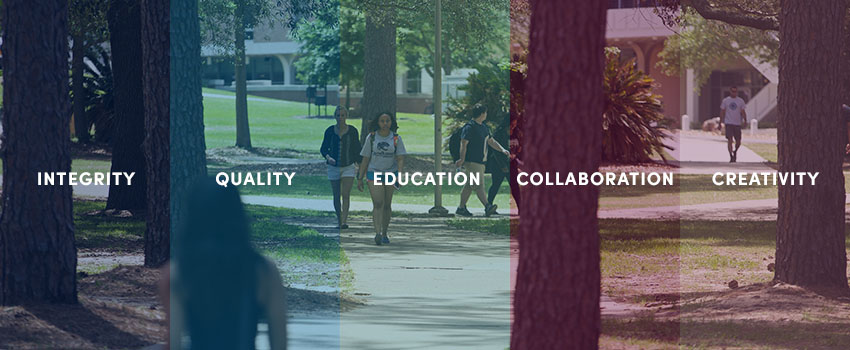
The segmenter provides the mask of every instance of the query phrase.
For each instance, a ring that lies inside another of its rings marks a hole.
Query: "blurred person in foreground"
[[[175,238],[173,259],[170,265],[170,349],[254,349],[258,323],[264,320],[268,323],[269,341],[272,349],[287,349],[285,293],[280,275],[274,264],[259,254],[250,243],[250,225],[237,189],[231,186],[221,187],[208,178],[195,185],[188,198],[184,225]]]

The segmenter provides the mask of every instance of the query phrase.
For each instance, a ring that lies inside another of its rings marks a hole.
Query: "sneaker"
[[[496,213],[497,205],[493,204],[492,204],[485,206],[485,217],[489,217],[494,214]]]
[[[390,242],[389,238],[388,238],[387,234],[383,234],[381,239],[383,244],[389,244]]]
[[[458,207],[456,211],[456,214],[461,216],[470,217],[474,215],[472,213],[468,211],[466,207]]]
[[[381,246],[382,244],[382,237],[381,235],[376,233],[375,238],[374,236],[374,240],[376,244],[376,245]]]

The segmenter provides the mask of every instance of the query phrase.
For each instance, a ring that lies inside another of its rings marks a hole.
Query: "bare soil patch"
[[[0,348],[7,349],[134,349],[165,341],[168,327],[165,321],[165,312],[156,295],[156,286],[159,276],[159,270],[128,266],[122,266],[100,274],[83,277],[78,280],[79,305],[30,305],[0,308]]]

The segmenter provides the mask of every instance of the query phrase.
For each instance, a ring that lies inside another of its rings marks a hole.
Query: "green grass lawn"
[[[778,163],[778,152],[776,144],[760,143],[746,143],[746,142],[742,144],[769,162]]]
[[[330,184],[326,176],[300,176],[296,175],[293,179],[293,186],[254,186],[240,187],[240,192],[244,195],[259,195],[285,197],[300,198],[327,199],[329,211],[333,209],[331,201],[332,195]],[[434,198],[433,186],[406,186],[394,193],[393,203],[432,205]],[[444,207],[454,210],[455,206],[459,203],[461,187],[444,185],[442,198]],[[506,213],[509,207],[509,185],[504,181],[495,201],[502,213]],[[356,181],[351,192],[352,201],[371,202],[365,183],[363,192],[357,191]],[[472,208],[483,207],[474,195],[469,200],[468,206]],[[489,175],[484,177],[485,186],[489,186],[491,182]]]
[[[736,280],[741,287],[769,283],[773,278],[773,273],[767,269],[767,265],[774,262],[776,230],[776,222],[728,221],[667,221],[616,219],[604,219],[599,222],[602,286],[603,293],[615,299],[641,305],[653,304],[661,300],[683,301],[681,312],[699,312],[702,307],[709,307],[701,302],[707,296],[727,301],[728,281]],[[845,349],[836,339],[846,338],[846,333],[835,333],[839,329],[846,329],[846,316],[811,320],[807,324],[813,329],[799,330],[800,325],[780,318],[789,316],[796,305],[765,301],[762,312],[773,312],[770,316],[750,322],[742,322],[746,314],[755,314],[751,308],[729,306],[729,320],[686,318],[655,318],[657,314],[650,312],[626,319],[608,317],[603,320],[603,334],[600,340],[601,349],[779,349],[771,345],[756,346],[752,344],[807,344],[819,349]],[[788,339],[818,332],[824,336],[817,340]],[[850,244],[850,231],[846,232],[846,243]],[[722,307],[712,303],[712,310]],[[831,314],[825,308],[820,314]],[[791,345],[788,349],[805,348]]]
[[[674,186],[602,186],[600,192],[600,209],[604,210],[649,207],[673,206],[751,200],[777,198],[777,186],[715,186],[712,181],[712,175],[676,174],[674,178]],[[845,173],[845,188],[850,194],[850,173]]]
[[[106,160],[92,159],[72,159],[71,171],[78,172],[99,172],[103,173],[111,171],[111,161]],[[2,175],[2,160],[0,160],[0,175]]]
[[[317,154],[322,142],[324,129],[336,122],[332,119],[313,119],[295,118],[295,116],[306,116],[308,105],[304,103],[268,99],[249,96],[248,107],[251,140],[254,147],[290,149]],[[206,144],[207,148],[217,148],[233,146],[235,142],[235,99],[208,97],[204,98],[204,117]],[[433,118],[429,115],[405,113],[398,113],[399,132],[405,144],[407,151],[420,153],[433,152],[434,146],[434,130]],[[234,94],[225,90],[203,89],[204,93],[231,96]],[[361,120],[352,118],[349,123],[361,130]],[[331,113],[333,106],[328,106],[328,113]]]
[[[455,217],[447,220],[446,222],[448,226],[459,229],[478,232],[491,233],[498,235],[509,236],[510,234],[510,223],[508,218],[487,219],[479,218],[461,218]]]
[[[276,262],[287,282],[316,286],[323,285],[338,287],[342,281],[351,280],[350,272],[347,268],[348,260],[344,252],[340,249],[338,241],[321,235],[315,230],[280,222],[280,217],[325,216],[330,218],[333,214],[324,212],[276,208],[263,206],[247,205],[246,210],[251,220],[252,240],[263,254]],[[90,213],[104,210],[106,203],[101,201],[74,200],[74,209],[75,234],[77,247],[81,249],[90,249],[115,253],[133,253],[140,254],[144,246],[143,237],[145,229],[145,221],[139,218],[122,218],[100,215],[87,215]],[[84,269],[87,273],[95,273],[107,270],[115,266],[98,266]]]

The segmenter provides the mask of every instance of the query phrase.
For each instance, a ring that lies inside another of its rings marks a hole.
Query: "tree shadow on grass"
[[[153,342],[142,340],[136,335],[127,332],[117,327],[113,322],[102,317],[99,313],[106,313],[111,314],[127,312],[120,307],[112,307],[101,305],[101,310],[95,311],[94,304],[82,300],[80,304],[72,305],[29,305],[24,308],[40,320],[49,324],[56,328],[80,338],[98,346],[113,349],[139,348],[150,344]]]
[[[660,312],[650,309],[635,314],[631,317],[606,317],[603,321],[603,334],[616,340],[639,341],[689,348],[712,349],[740,348],[779,349],[846,349],[850,341],[850,301],[846,290],[809,290],[794,286],[768,283],[751,285],[733,290],[714,292],[682,293],[680,299],[684,301],[676,312]]]

